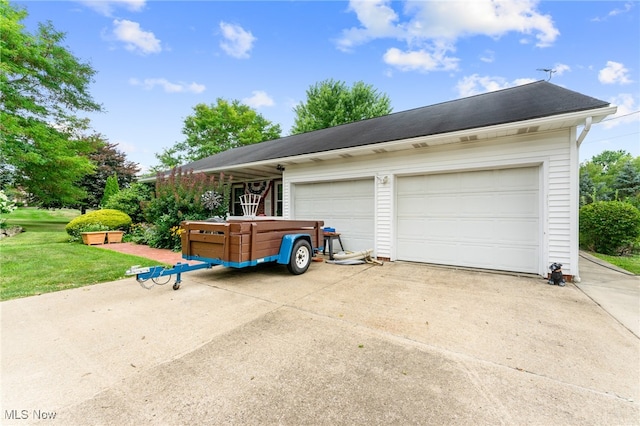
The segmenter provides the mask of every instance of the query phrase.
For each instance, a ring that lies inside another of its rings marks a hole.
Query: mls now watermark
[[[27,420],[29,419],[34,420],[51,420],[55,419],[57,413],[56,412],[40,410],[19,410],[16,409],[12,410],[4,410],[4,420]]]

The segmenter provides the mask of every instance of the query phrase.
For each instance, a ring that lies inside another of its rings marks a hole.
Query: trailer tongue
[[[263,263],[275,263],[287,265],[288,270],[295,275],[304,273],[308,268],[314,253],[323,249],[323,221],[303,221],[268,218],[254,218],[252,219],[231,219],[223,223],[200,221],[185,221],[181,225],[182,258],[188,261],[198,261],[198,264],[178,263],[170,268],[159,266],[141,268],[135,265],[126,271],[126,275],[135,275],[138,282],[145,288],[150,289],[154,284],[163,285],[169,282],[172,275],[177,275],[173,287],[174,291],[180,288],[182,273],[208,268],[218,265],[235,268],[251,267]],[[149,280],[153,282],[149,285],[144,284]]]

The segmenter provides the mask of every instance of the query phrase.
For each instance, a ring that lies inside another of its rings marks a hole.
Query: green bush
[[[68,223],[65,228],[67,233],[72,237],[77,238],[79,237],[81,232],[86,232],[83,230],[92,225],[101,225],[107,229],[105,230],[122,230],[127,231],[131,225],[132,221],[129,215],[121,211],[113,209],[102,209],[100,210],[96,210],[77,217]]]
[[[124,240],[128,242],[132,242],[136,244],[149,245],[150,239],[154,237],[155,233],[155,226],[147,223],[140,222],[138,223],[133,223],[127,235],[124,236]]]
[[[109,199],[120,191],[118,181],[117,175],[115,174],[108,177],[106,181],[105,188],[103,194],[103,196],[101,200],[100,205],[104,208],[105,204],[109,201]]]
[[[148,245],[155,248],[166,248],[179,251],[181,247],[179,230],[181,222],[187,220],[203,220],[214,215],[225,215],[228,210],[228,189],[230,185],[230,179],[226,180],[222,173],[218,180],[202,173],[182,172],[179,168],[173,170],[166,176],[159,176],[156,182],[155,196],[145,207],[144,211],[147,222],[154,225],[148,236]],[[219,194],[219,203],[210,204],[211,192]],[[203,199],[204,193],[209,195]]]
[[[589,204],[581,208],[579,217],[580,243],[581,247],[600,253],[611,255],[619,255],[631,250],[636,243],[640,235],[640,210],[628,203],[617,201],[602,201]]]
[[[73,232],[75,233],[70,235],[69,242],[78,242],[82,241],[81,233],[85,232],[108,231],[110,227],[100,224],[94,223],[82,226]]]
[[[143,206],[151,200],[152,196],[152,189],[147,185],[139,183],[134,183],[128,188],[123,189],[112,195],[103,207],[107,209],[115,209],[127,213],[131,218],[134,223],[141,223],[145,221],[143,210]]]

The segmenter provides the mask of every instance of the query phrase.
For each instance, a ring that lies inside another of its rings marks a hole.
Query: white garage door
[[[295,184],[293,191],[295,219],[311,219],[324,220],[325,226],[332,227],[341,233],[341,239],[346,250],[355,251],[370,249],[374,249],[374,184],[372,179],[365,180],[339,181],[314,183],[306,184]]]
[[[403,260],[521,272],[538,273],[540,235],[539,226],[539,167],[520,168],[404,177],[398,178],[397,193],[397,259]]]

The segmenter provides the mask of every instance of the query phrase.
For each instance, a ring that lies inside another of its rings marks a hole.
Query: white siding
[[[391,173],[379,173],[376,178],[376,222],[377,224],[375,234],[376,238],[375,253],[378,257],[391,258],[391,249],[392,245],[394,228],[393,223],[393,217],[394,208],[392,187],[394,187],[393,176]]]
[[[465,171],[511,167],[541,166],[540,199],[540,248],[539,275],[546,275],[548,265],[554,262],[563,263],[563,271],[567,274],[577,274],[577,268],[571,252],[577,253],[577,239],[571,237],[572,221],[576,221],[571,205],[571,191],[577,184],[571,174],[571,129],[559,131],[507,137],[498,139],[421,148],[404,151],[378,154],[341,160],[321,161],[287,165],[284,177],[284,217],[292,217],[291,195],[291,183],[312,182],[364,178],[374,178],[376,187],[375,214],[375,247],[377,256],[397,259],[393,245],[395,229],[395,180],[397,176],[431,173]],[[383,177],[388,176],[385,184]]]

